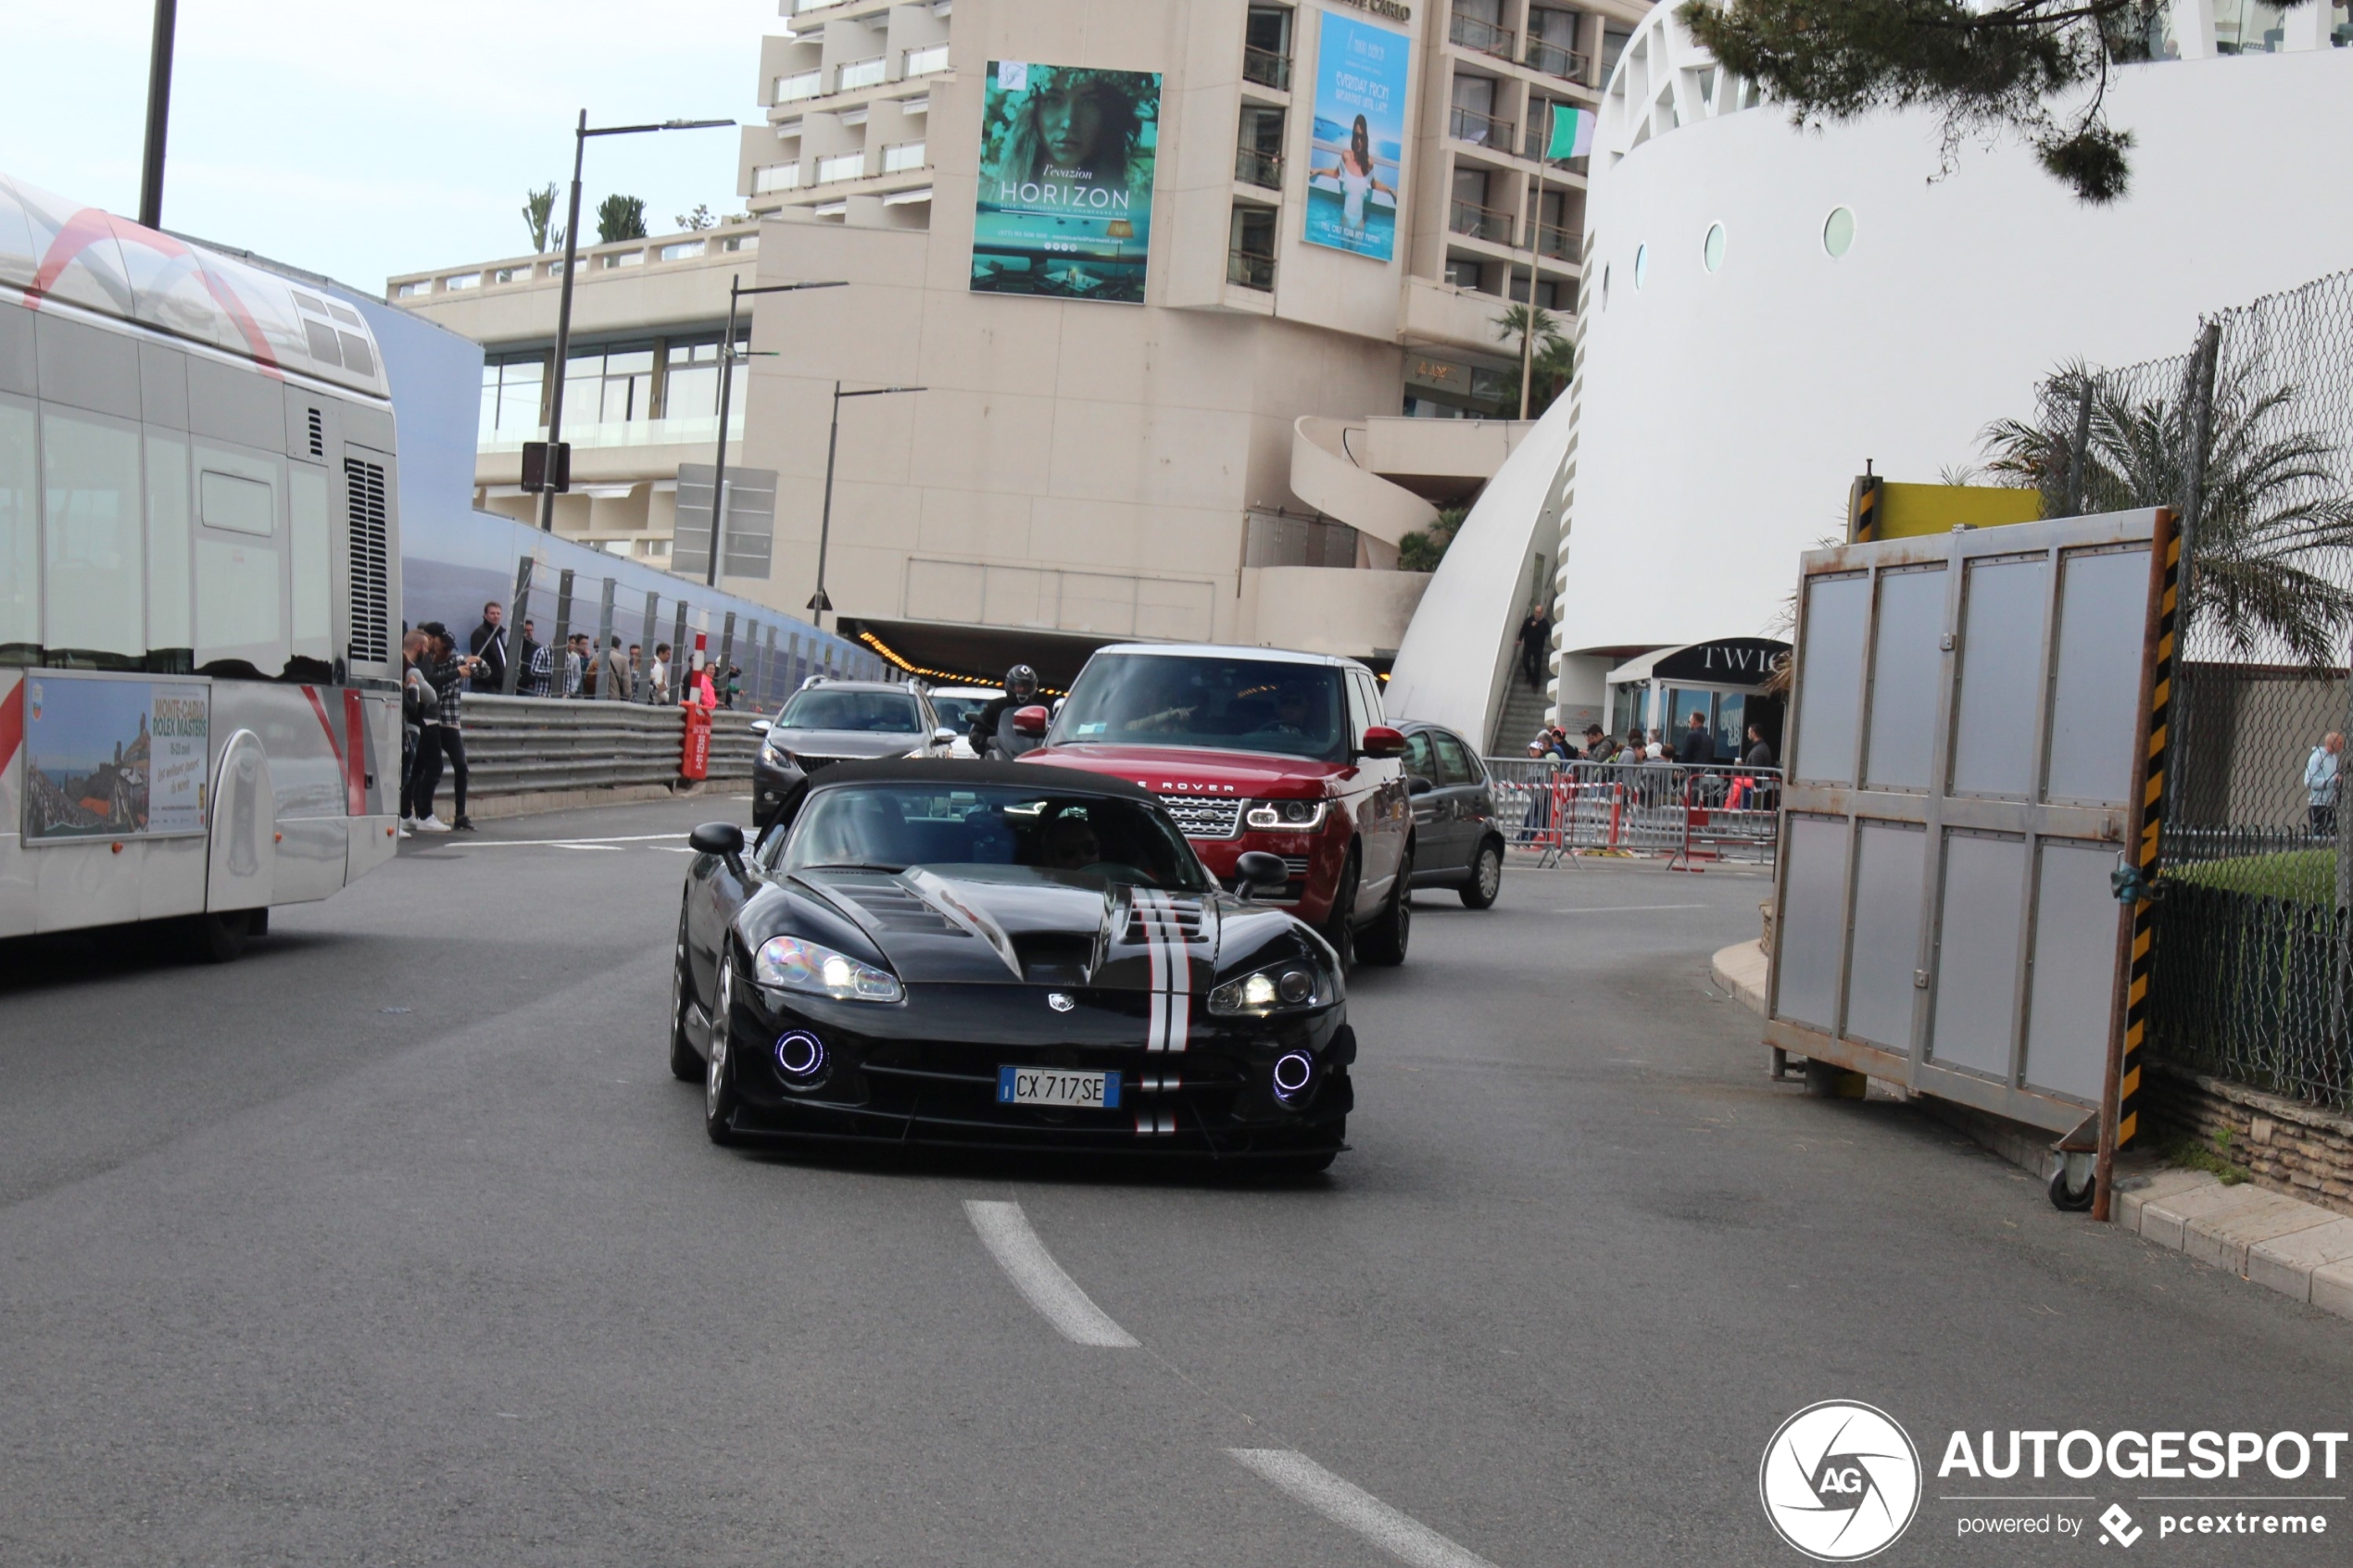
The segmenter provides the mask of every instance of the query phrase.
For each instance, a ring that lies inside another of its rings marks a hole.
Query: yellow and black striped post
[[[2110,1162],[2115,1152],[2130,1146],[2138,1133],[2151,981],[2154,908],[2149,897],[2157,875],[2167,777],[2171,680],[2177,620],[2182,543],[2172,512],[2160,509],[2156,520],[2146,671],[2147,705],[2136,727],[2140,732],[2138,833],[2131,847],[2142,895],[2132,905],[2126,955],[2122,1025],[2108,1098],[2113,1114],[2100,1151],[2095,1217],[2107,1219],[2110,1194]]]
[[[1868,472],[1854,479],[1850,490],[1849,525],[1847,540],[1849,544],[1869,543],[1878,540],[1884,490],[1884,480]]]

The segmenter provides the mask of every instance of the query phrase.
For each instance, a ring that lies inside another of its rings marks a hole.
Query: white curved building
[[[2019,144],[1966,148],[1940,179],[1937,125],[1925,116],[1883,115],[1812,134],[1722,71],[1664,6],[1647,17],[1616,66],[1603,105],[1589,198],[1580,358],[1562,511],[1555,701],[1572,729],[1603,708],[1608,672],[1657,649],[1772,634],[1803,549],[1843,530],[1848,483],[1867,463],[1893,479],[1929,483],[1978,457],[1978,433],[1993,418],[2029,412],[2035,379],[2068,358],[2116,365],[2187,349],[2199,314],[2353,266],[2353,211],[2332,180],[2336,150],[2353,144],[2353,63],[2345,6],[2316,4],[2283,14],[2229,0],[2178,0],[2168,14],[2181,58],[2123,69],[2109,87],[2109,119],[2136,134],[2130,195],[2106,208],[2082,206]],[[1604,723],[1660,722],[1621,702]]]

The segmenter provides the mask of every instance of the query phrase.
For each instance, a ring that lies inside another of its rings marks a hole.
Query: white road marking
[[[1325,1517],[1350,1529],[1413,1568],[1492,1568],[1496,1566],[1292,1450],[1230,1449],[1227,1451],[1235,1461]]]
[[[1589,907],[1556,909],[1547,912],[1557,915],[1697,909],[1712,907],[1703,903],[1677,903],[1634,906]]]
[[[602,852],[624,852],[619,846],[594,842],[559,842],[550,847],[566,849]]]
[[[972,1225],[999,1265],[1024,1298],[1066,1338],[1077,1344],[1114,1348],[1136,1348],[1139,1342],[1100,1309],[1056,1262],[1034,1232],[1018,1202],[966,1200],[963,1206]]]
[[[613,845],[682,839],[685,835],[676,832],[655,834],[532,840],[508,840],[478,837],[469,842],[468,847],[573,847],[591,845]]]

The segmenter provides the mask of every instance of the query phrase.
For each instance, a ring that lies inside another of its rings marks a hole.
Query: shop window
[[[43,489],[44,496],[44,640],[50,658],[101,664],[138,660],[146,650],[144,592],[145,524],[139,433],[128,424],[53,408],[42,410]]]

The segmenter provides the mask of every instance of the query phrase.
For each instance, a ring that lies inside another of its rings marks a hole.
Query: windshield
[[[785,871],[863,867],[896,872],[914,864],[938,869],[970,865],[1021,866],[1099,876],[1106,880],[1161,889],[1200,891],[1209,884],[1189,846],[1157,807],[1136,801],[1000,786],[954,788],[913,783],[879,783],[820,788],[794,820],[780,858]]]
[[[1208,747],[1273,753],[1339,762],[1348,759],[1350,737],[1341,669],[1333,666],[1222,657],[1115,655],[1092,659],[1071,692],[1056,725],[1055,738],[1064,742]]]
[[[795,694],[786,705],[775,725],[785,729],[879,733],[920,733],[919,714],[913,697],[903,692],[816,687]]]
[[[972,717],[992,699],[987,696],[944,696],[934,694],[931,700],[940,725],[963,733],[969,726]]]

